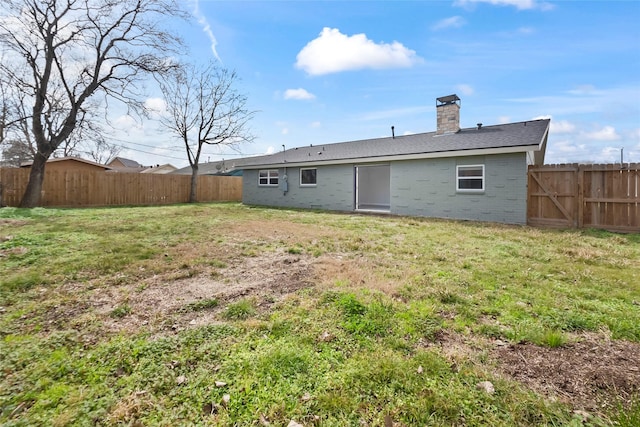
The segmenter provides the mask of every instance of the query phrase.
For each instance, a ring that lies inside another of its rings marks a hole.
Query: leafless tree
[[[8,139],[2,145],[2,158],[1,167],[20,167],[22,163],[32,161],[33,159],[33,154],[28,145],[21,140],[15,139]]]
[[[247,125],[256,112],[247,109],[247,98],[233,87],[239,78],[236,73],[210,63],[205,65],[184,64],[180,69],[165,75],[160,84],[166,104],[166,114],[161,115],[160,124],[183,142],[192,172],[189,202],[196,202],[198,169],[201,154],[205,145],[232,146],[242,142],[252,142],[254,138]]]
[[[23,120],[28,122],[36,151],[27,187],[21,202],[22,207],[33,207],[39,205],[46,161],[86,120],[88,101],[100,99],[102,103],[112,99],[122,102],[130,109],[141,111],[141,96],[139,83],[145,75],[167,73],[174,65],[166,59],[177,53],[181,41],[160,25],[168,17],[185,17],[176,0],[3,0],[0,4],[0,46],[7,58],[0,66],[0,72],[20,93],[29,113]]]
[[[122,149],[120,146],[110,143],[103,139],[97,141],[86,151],[83,152],[92,160],[98,163],[106,165],[116,158],[120,153]]]

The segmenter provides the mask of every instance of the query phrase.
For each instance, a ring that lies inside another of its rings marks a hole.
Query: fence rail
[[[527,221],[529,225],[574,228],[596,228],[624,232],[640,232],[640,163],[626,164],[585,165],[571,164],[528,166],[528,202]]]
[[[107,206],[126,205],[156,205],[186,203],[189,199],[191,175],[169,175],[70,170],[45,171],[43,187],[42,206],[57,207]],[[198,202],[223,201],[240,201],[242,197],[242,178],[222,176],[198,176],[197,197]],[[17,168],[0,168],[0,206],[18,206],[25,190],[29,177],[29,169]]]

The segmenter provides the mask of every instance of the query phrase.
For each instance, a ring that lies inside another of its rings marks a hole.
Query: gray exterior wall
[[[391,163],[391,213],[403,215],[461,219],[521,224],[526,224],[527,186],[527,166],[525,153],[449,158],[396,162]],[[481,193],[462,193],[456,191],[456,165],[477,165],[485,164],[485,191]]]
[[[330,165],[317,167],[317,185],[313,187],[300,186],[300,168],[287,168],[286,173],[288,180],[288,191],[284,195],[283,184],[284,168],[279,169],[280,183],[279,187],[258,187],[258,170],[243,170],[243,203],[252,205],[320,209],[343,211],[350,211],[354,209],[355,192],[353,165]]]
[[[527,184],[527,165],[526,152],[496,155],[402,161],[390,162],[390,180],[391,200],[390,213],[400,215],[447,218],[522,224],[526,224]],[[243,203],[251,205],[321,209],[341,211],[353,211],[355,199],[354,164],[317,166],[317,185],[313,187],[300,187],[300,168],[287,168],[288,191],[285,195],[282,187],[284,170],[280,169],[280,187],[258,187],[258,170],[243,170]],[[485,164],[485,191],[481,193],[461,193],[456,191],[456,166]]]

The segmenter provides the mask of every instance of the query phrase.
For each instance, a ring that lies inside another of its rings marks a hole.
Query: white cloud
[[[602,129],[590,132],[583,132],[582,135],[586,138],[598,141],[615,141],[620,139],[620,135],[616,131],[614,127],[610,126],[604,126]]]
[[[128,115],[122,115],[118,117],[113,121],[113,127],[128,134],[132,132],[137,133],[143,132],[143,128],[140,123],[135,120],[132,116]]]
[[[299,89],[287,89],[284,94],[284,99],[305,100],[310,100],[315,99],[315,95],[312,94],[302,88],[297,88]]]
[[[566,120],[553,121],[552,119],[550,127],[550,131],[553,133],[562,134],[567,133],[571,133],[575,131],[576,127],[574,124]]]
[[[222,62],[217,52],[216,46],[218,45],[217,40],[206,18],[202,13],[199,6],[199,0],[192,0],[193,6],[193,15],[196,19],[198,23],[201,27],[204,33],[206,34],[210,41],[212,51],[215,57],[218,61]]]
[[[458,91],[463,95],[468,96],[472,95],[476,92],[475,91],[473,87],[467,84],[460,84],[456,86],[457,91]]]
[[[486,3],[499,6],[513,6],[520,10],[538,9],[541,10],[550,10],[556,7],[552,4],[547,2],[534,0],[456,0],[453,6],[468,7],[480,3]]]
[[[310,126],[313,128],[320,128],[321,126],[321,122],[317,121],[315,121],[310,124]]]
[[[497,118],[499,124],[505,124],[511,122],[511,117],[509,116],[499,116],[498,119]]]
[[[148,110],[153,118],[158,118],[166,113],[166,103],[164,99],[160,98],[156,98],[152,97],[145,100],[144,105],[145,109]]]
[[[551,119],[550,126],[550,132],[556,134],[562,134],[573,133],[576,129],[576,125],[566,120],[553,120],[552,115],[544,115],[542,116],[538,116],[533,118],[532,120]]]
[[[586,148],[584,144],[576,144],[570,141],[560,141],[554,144],[554,148],[558,151],[565,153],[580,153],[584,152],[585,148]]]
[[[377,44],[367,38],[364,33],[351,36],[344,35],[338,30],[325,27],[317,38],[309,42],[298,54],[295,66],[311,75],[321,75],[338,72],[371,68],[376,69],[410,67],[421,59],[416,56],[416,52],[407,48],[397,41],[390,44],[384,43]]]
[[[466,24],[466,21],[460,16],[455,16],[443,19],[439,21],[430,28],[435,31],[450,28],[459,28]]]
[[[264,154],[266,155],[270,155],[275,153],[275,148],[273,146],[269,146]]]

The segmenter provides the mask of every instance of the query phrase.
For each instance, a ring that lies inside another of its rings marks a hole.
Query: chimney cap
[[[452,95],[445,96],[437,98],[436,99],[437,102],[436,105],[437,106],[452,104],[456,103],[461,100],[460,99],[456,94],[452,94]]]

